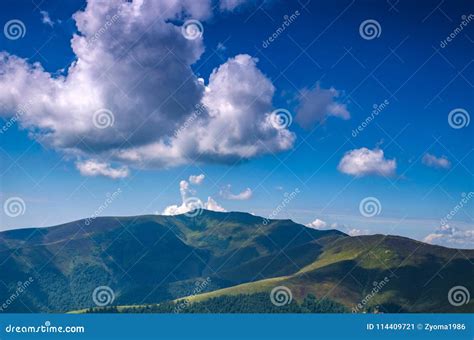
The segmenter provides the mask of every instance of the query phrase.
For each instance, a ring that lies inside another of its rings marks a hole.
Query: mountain
[[[371,311],[375,310],[394,313],[401,312],[474,312],[474,300],[462,306],[452,306],[448,300],[448,291],[455,286],[464,286],[472,293],[474,286],[474,250],[459,250],[435,246],[398,236],[371,235],[339,238],[325,247],[316,260],[295,273],[290,275],[260,280],[189,297],[190,303],[199,303],[214,298],[244,294],[254,294],[264,292],[270,292],[273,287],[284,286],[290,289],[294,298],[301,301],[309,295],[328,297],[346,306],[355,312]],[[365,299],[369,301],[362,307],[356,306]]]
[[[224,213],[204,210],[194,218],[185,215],[169,216],[104,217],[77,221],[53,227],[13,230],[0,233],[0,279],[4,284],[0,285],[0,301],[10,301],[3,312],[66,312],[95,306],[92,296],[95,289],[100,286],[111,287],[114,295],[113,305],[148,305],[182,298],[191,295],[188,300],[195,303],[239,296],[254,296],[260,298],[276,286],[285,286],[289,288],[296,302],[304,303],[309,295],[319,298],[328,298],[350,310],[372,292],[375,283],[388,280],[381,289],[368,300],[359,311],[369,310],[375,306],[385,311],[442,312],[474,311],[472,303],[457,308],[448,303],[447,295],[452,286],[461,285],[473,293],[474,251],[451,249],[430,245],[401,237],[379,235],[351,237],[337,230],[318,231],[287,220],[268,220],[245,213],[236,212]],[[28,280],[32,282],[12,299],[19,286]]]

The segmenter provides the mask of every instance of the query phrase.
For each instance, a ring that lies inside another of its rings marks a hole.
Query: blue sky
[[[471,199],[474,185],[473,123],[467,124],[473,111],[473,83],[474,5],[468,1],[437,2],[385,1],[290,2],[278,1],[197,1],[174,7],[166,1],[110,5],[102,1],[35,2],[8,0],[0,14],[3,32],[0,36],[0,110],[3,126],[0,141],[2,215],[0,229],[53,225],[94,215],[109,197],[115,197],[99,215],[132,215],[179,212],[187,207],[182,198],[196,197],[205,208],[245,211],[266,217],[289,218],[318,229],[335,227],[351,234],[386,233],[401,235],[453,247],[473,248],[474,211]],[[114,124],[100,129],[92,123],[96,113],[112,114]],[[376,216],[370,216],[361,204],[365,198],[375,198]],[[197,19],[198,36],[180,28]],[[20,213],[10,211],[11,198],[20,199]],[[19,33],[7,29],[20,21]],[[369,123],[355,134],[354,130],[369,118]],[[205,110],[196,114],[196,104],[204,104]],[[203,174],[194,184],[188,176]]]

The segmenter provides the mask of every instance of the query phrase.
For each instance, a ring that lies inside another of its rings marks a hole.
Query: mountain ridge
[[[196,216],[179,215],[173,216],[150,215],[119,217],[101,217],[79,220],[47,228],[32,228],[0,232],[0,268],[5,286],[0,286],[0,298],[6,298],[17,283],[31,276],[36,280],[15,304],[9,307],[11,311],[27,312],[31,311],[60,312],[93,307],[92,292],[98,286],[110,286],[115,292],[115,305],[141,305],[187,297],[195,282],[207,278],[211,279],[208,290],[219,296],[223,290],[234,295],[247,292],[245,287],[253,286],[250,292],[268,292],[265,280],[273,280],[291,288],[297,300],[303,300],[308,293],[318,297],[327,296],[348,307],[362,299],[367,286],[364,282],[378,282],[395,270],[407,272],[401,279],[393,279],[386,290],[372,302],[389,303],[411,311],[441,311],[449,286],[462,283],[472,290],[472,282],[466,279],[465,273],[473,272],[474,250],[460,250],[430,245],[407,238],[381,234],[351,237],[337,230],[316,230],[289,220],[269,220],[243,212],[214,212],[203,210]],[[416,296],[406,291],[409,286],[421,287],[437,271],[448,277],[436,281],[434,289],[436,304],[424,304],[415,301]],[[458,311],[448,306],[447,311]],[[414,282],[406,283],[413,278]]]

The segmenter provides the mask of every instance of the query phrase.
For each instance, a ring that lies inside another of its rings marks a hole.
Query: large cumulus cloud
[[[212,15],[211,1],[107,1],[89,0],[85,9],[73,15],[79,32],[70,39],[76,59],[61,76],[49,73],[38,63],[31,64],[27,60],[0,51],[0,100],[4,105],[0,114],[4,116],[12,115],[26,101],[28,106],[19,119],[22,127],[29,130],[32,137],[46,145],[76,157],[81,165],[89,159],[104,163],[116,162],[137,167],[166,167],[195,162],[233,162],[242,158],[251,158],[267,152],[276,152],[292,148],[295,135],[286,129],[275,129],[269,121],[275,89],[271,82],[257,67],[257,60],[248,55],[237,55],[215,69],[207,82],[196,77],[191,67],[199,60],[204,51],[203,38],[185,39],[178,23],[190,18],[204,21]],[[111,112],[114,116],[106,127],[98,128],[97,112]]]

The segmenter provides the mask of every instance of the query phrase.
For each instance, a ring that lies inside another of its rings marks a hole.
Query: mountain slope
[[[296,300],[303,300],[309,293],[321,297],[328,297],[358,312],[377,310],[387,312],[474,312],[474,301],[460,307],[452,306],[448,300],[448,292],[452,287],[461,285],[467,288],[470,292],[474,291],[474,250],[459,250],[435,246],[397,236],[372,235],[342,238],[324,248],[317,260],[291,275],[261,280],[193,296],[187,298],[190,302],[195,303],[222,296],[268,292],[276,286],[287,286]],[[366,298],[362,308],[356,306]],[[371,295],[376,290],[375,294]]]
[[[7,231],[0,233],[0,274],[4,285],[0,285],[0,300],[7,300],[21,283],[31,277],[33,281],[4,311],[9,312],[60,312],[95,307],[92,295],[95,287],[108,286],[114,291],[114,305],[143,305],[178,299],[191,295],[190,302],[204,301],[212,297],[267,293],[276,286],[283,285],[290,288],[295,299],[301,302],[310,294],[320,298],[328,297],[350,309],[362,301],[374,289],[374,283],[389,280],[380,291],[368,300],[359,311],[370,310],[376,306],[383,311],[444,312],[473,311],[473,303],[454,308],[447,302],[447,293],[452,286],[461,285],[474,293],[474,251],[443,248],[400,237],[379,235],[352,237],[335,230],[322,231],[314,230],[288,220],[272,220],[267,223],[260,217],[244,213],[221,213],[203,210],[196,218],[184,215],[166,216],[108,217],[78,221],[54,227]],[[196,289],[197,283],[206,280],[206,286]]]
[[[16,230],[0,233],[0,269],[5,285],[0,285],[0,299],[6,300],[16,288],[18,283],[32,277],[34,281],[22,295],[9,306],[8,311],[65,311],[93,306],[92,293],[97,286],[109,286],[115,291],[116,303],[127,304],[158,302],[188,295],[197,279],[211,277],[211,289],[216,289],[275,275],[292,273],[317,258],[325,239],[347,237],[339,231],[318,232],[288,220],[275,220],[265,225],[262,218],[243,213],[218,213],[204,210],[199,216],[145,216],[116,218],[112,217],[98,218],[89,222],[83,220],[49,228]],[[314,243],[310,250],[301,255],[299,249]],[[283,247],[289,254],[295,254],[294,259],[288,258],[280,252]]]

